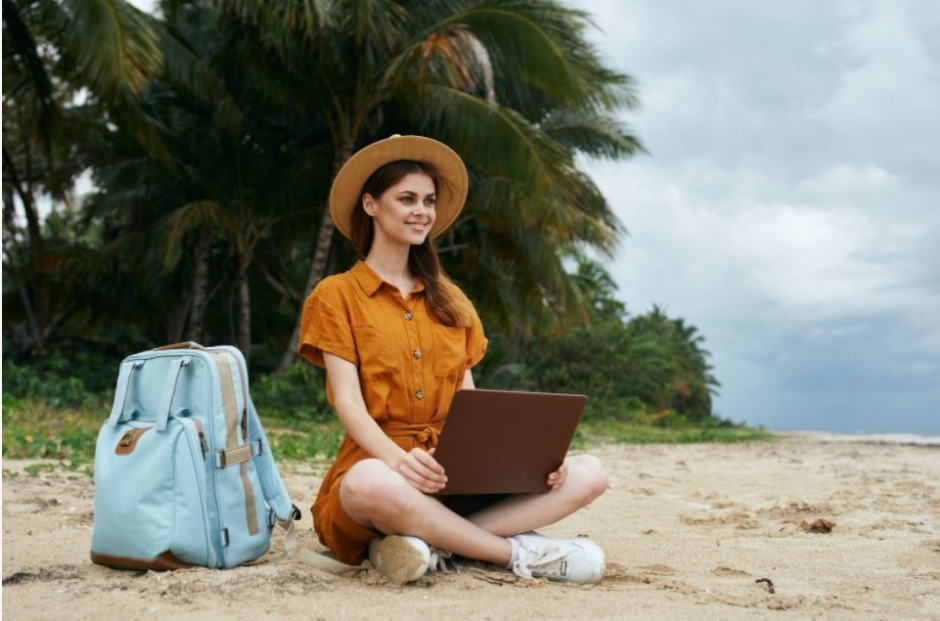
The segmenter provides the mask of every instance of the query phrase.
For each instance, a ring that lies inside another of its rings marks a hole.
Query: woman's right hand
[[[436,493],[445,487],[447,479],[443,467],[433,458],[434,448],[427,451],[417,447],[407,452],[398,464],[397,471],[416,489],[426,494]]]

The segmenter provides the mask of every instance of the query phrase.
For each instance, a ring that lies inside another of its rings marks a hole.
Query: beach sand
[[[457,574],[430,574],[412,585],[392,586],[373,570],[338,578],[286,558],[281,532],[275,536],[271,552],[253,565],[225,571],[198,569],[169,572],[121,572],[97,566],[88,561],[94,489],[89,477],[63,470],[31,477],[23,471],[28,462],[3,460],[3,618],[15,620],[50,619],[298,619],[493,619],[940,619],[940,448],[936,438],[786,434],[773,443],[626,446],[609,444],[590,450],[604,460],[610,476],[610,491],[592,506],[543,532],[552,537],[589,536],[607,552],[605,580],[589,586],[524,581],[503,570],[466,563]],[[316,546],[307,510],[320,482],[315,470],[291,465],[283,474],[296,503],[305,510],[300,532],[305,545]],[[817,519],[835,523],[829,534],[806,531]]]

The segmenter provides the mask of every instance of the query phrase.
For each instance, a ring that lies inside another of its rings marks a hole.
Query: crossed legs
[[[459,555],[504,566],[511,562],[512,544],[505,538],[540,528],[558,521],[590,503],[607,489],[607,478],[600,460],[587,454],[568,458],[568,476],[559,488],[542,494],[514,496],[465,518],[448,509],[437,500],[416,490],[399,474],[378,459],[367,459],[359,462],[345,474],[340,489],[340,499],[347,514],[358,523],[386,534],[402,534],[417,537],[432,545]]]

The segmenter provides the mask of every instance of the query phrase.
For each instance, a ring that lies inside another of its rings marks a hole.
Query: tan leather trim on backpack
[[[227,431],[226,446],[227,451],[239,448],[238,436],[239,418],[235,389],[227,354],[210,352],[217,364],[221,383],[221,389],[226,419],[226,427]],[[259,526],[255,510],[255,500],[253,491],[247,471],[247,465],[244,461],[240,463],[240,474],[245,494],[245,505],[248,533],[253,536],[259,532]]]
[[[193,341],[185,341],[183,342],[175,343],[153,348],[153,351],[163,351],[181,349],[193,349],[204,350],[205,348],[201,345]]]
[[[253,535],[257,533],[259,528],[256,516],[253,511],[255,504],[254,493],[248,475],[248,464],[244,462],[240,464],[240,473],[246,492],[246,506],[249,534]],[[251,447],[248,429],[248,404],[249,400],[248,389],[248,382],[245,369],[242,364],[237,364],[240,377],[243,397],[243,408],[241,412],[241,417],[242,437],[249,454],[247,461],[251,459]]]
[[[246,516],[248,524],[248,531],[250,535],[256,535],[259,531],[259,524],[254,510],[255,506],[255,501],[254,492],[248,474],[248,463],[244,462],[240,464],[240,474],[246,494]]]
[[[227,358],[225,354],[212,352],[211,354],[215,360],[218,368],[220,378],[222,395],[226,421],[226,449],[238,448],[238,411],[234,385],[230,369]]]
[[[172,570],[189,568],[197,566],[182,561],[168,550],[151,559],[141,559],[129,557],[123,557],[99,554],[92,551],[90,556],[93,563],[118,569],[133,570]]]
[[[122,455],[126,455],[132,453],[136,447],[137,442],[143,434],[150,430],[150,428],[136,428],[128,431],[121,437],[115,449],[115,454]]]

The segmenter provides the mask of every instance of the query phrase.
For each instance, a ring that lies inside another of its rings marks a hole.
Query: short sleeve
[[[472,323],[467,332],[467,367],[470,368],[476,365],[484,356],[487,350],[488,342],[484,332],[482,324],[475,310],[472,312]]]
[[[302,316],[298,348],[300,356],[317,366],[324,367],[323,353],[329,353],[348,361],[358,366],[359,360],[349,320],[346,313],[336,306],[342,299],[332,300],[329,291],[324,288],[325,281],[314,290],[306,300]]]
[[[447,283],[455,297],[455,302],[463,308],[470,316],[471,321],[469,327],[466,328],[466,368],[471,368],[481,361],[487,350],[488,342],[480,319],[472,303],[463,291],[454,283],[448,279]]]

